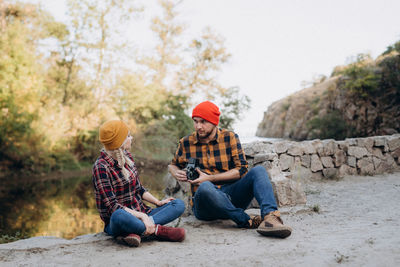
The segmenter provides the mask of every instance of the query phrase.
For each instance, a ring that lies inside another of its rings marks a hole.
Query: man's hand
[[[158,208],[159,207],[164,205],[175,199],[176,198],[170,197],[169,198],[162,200],[157,203]]]
[[[173,177],[174,176],[178,181],[187,181],[186,171],[179,169],[177,166],[173,165],[169,165],[169,171]]]
[[[211,175],[209,175],[203,172],[198,168],[196,168],[197,172],[199,173],[199,177],[197,179],[193,180],[188,180],[188,182],[194,185],[198,185],[202,183],[203,182],[207,181],[211,181]]]

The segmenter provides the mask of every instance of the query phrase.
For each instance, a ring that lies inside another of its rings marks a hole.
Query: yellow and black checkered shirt
[[[248,164],[240,143],[238,135],[231,131],[223,129],[218,129],[215,138],[208,143],[203,143],[199,142],[196,132],[181,139],[180,139],[178,148],[172,161],[172,164],[182,169],[185,168],[190,158],[196,158],[198,163],[198,167],[204,172],[208,174],[213,174],[222,173],[232,169],[238,169],[241,178],[247,173]],[[192,188],[192,192],[195,192],[197,188]]]

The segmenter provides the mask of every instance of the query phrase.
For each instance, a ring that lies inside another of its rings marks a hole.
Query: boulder
[[[285,154],[281,154],[281,156],[279,158],[280,167],[282,171],[284,171],[292,168],[292,167],[294,163],[294,158],[291,156]]]
[[[312,142],[310,141],[306,141],[302,142],[302,147],[305,154],[315,154],[316,152],[316,150],[312,144]]]
[[[166,197],[172,197],[181,199],[185,204],[186,209],[185,210],[184,215],[188,215],[192,214],[192,211],[190,203],[191,196],[191,192],[190,185],[188,182],[180,182],[175,179],[169,172],[168,174],[164,176],[164,182],[166,187],[165,190]]]
[[[353,156],[354,156],[358,159],[359,159],[369,154],[366,148],[364,147],[350,146],[348,149],[348,155]]]
[[[275,153],[259,153],[254,156],[254,164],[256,164],[260,162],[269,161],[273,161],[278,155]]]
[[[311,172],[310,168],[302,166],[303,165],[295,165],[295,166],[292,171],[291,169],[292,178],[293,180],[298,181],[307,181],[311,180],[312,176],[312,172]]]
[[[311,170],[312,172],[316,172],[322,170],[323,168],[322,164],[319,157],[315,154],[314,153],[311,157]]]
[[[278,206],[292,206],[306,203],[306,196],[304,191],[300,182],[287,178],[282,174],[272,176],[271,182],[275,193],[275,197],[277,201]]]
[[[321,161],[323,166],[326,168],[333,168],[334,166],[333,161],[331,157],[321,157]]]
[[[346,163],[346,154],[343,150],[339,150],[339,149],[335,152],[334,157],[334,163],[336,167],[342,166],[341,165]]]
[[[391,155],[397,162],[397,164],[400,164],[400,148],[397,148],[397,149],[392,152],[391,151]]]
[[[278,153],[279,154],[285,153],[289,148],[289,142],[285,141],[283,142],[278,142],[274,143],[274,152]]]
[[[264,141],[254,141],[254,142],[243,144],[242,144],[244,152],[245,152],[246,156],[250,157],[254,157],[256,154],[261,153],[266,153],[273,152],[273,147],[272,143]]]
[[[373,161],[371,157],[365,157],[367,158],[363,158],[357,161],[357,166],[360,171],[360,174],[363,175],[373,175],[375,174],[375,170]]]
[[[317,148],[317,152],[319,156],[323,157],[326,156],[330,156],[334,154],[338,145],[336,144],[334,140],[333,140],[327,139],[329,140],[324,140],[321,142],[322,146],[320,146]]]
[[[289,148],[288,149],[287,154],[291,155],[292,156],[300,156],[304,154],[304,151],[302,146],[298,144],[291,144]]]
[[[301,165],[307,168],[310,168],[311,162],[311,156],[309,155],[302,155],[301,158]]]
[[[353,167],[351,167],[345,164],[344,164],[339,167],[338,175],[339,177],[343,177],[347,175],[356,175],[357,173],[357,169]]]
[[[396,135],[389,137],[388,143],[389,151],[394,151],[398,148],[400,148],[400,135]]]
[[[379,147],[385,147],[387,144],[387,139],[385,137],[381,136],[377,136],[375,137],[374,138],[374,146]]]
[[[356,162],[357,164],[356,157],[350,156],[349,156],[347,159],[347,164],[351,167],[357,167]]]
[[[322,170],[323,176],[328,179],[333,179],[337,177],[338,175],[338,169],[334,168],[326,168]]]
[[[357,141],[357,146],[361,147],[365,147],[366,148],[368,152],[372,153],[372,148],[374,145],[374,139],[371,137],[367,137],[369,138],[359,138]]]

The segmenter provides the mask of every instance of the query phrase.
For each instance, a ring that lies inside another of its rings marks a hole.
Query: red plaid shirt
[[[94,187],[97,208],[100,214],[101,219],[104,221],[105,225],[108,225],[111,216],[114,211],[121,208],[126,207],[133,209],[140,212],[149,213],[152,209],[145,205],[142,200],[142,195],[147,191],[140,182],[137,169],[135,165],[131,168],[126,163],[125,168],[129,171],[130,175],[129,180],[125,179],[122,173],[122,169],[118,167],[118,162],[108,155],[102,150],[101,154],[94,164],[93,167],[93,174],[92,179]],[[126,152],[127,155],[134,163],[132,155],[128,152]]]

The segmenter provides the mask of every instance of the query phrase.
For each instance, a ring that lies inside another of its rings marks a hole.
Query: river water
[[[66,177],[38,178],[24,177],[5,180],[5,179],[0,180],[0,243],[13,241],[17,239],[38,236],[55,236],[70,239],[80,235],[99,232],[103,231],[104,226],[99,216],[96,208],[93,190],[92,179],[88,170],[87,175],[83,175]],[[145,187],[154,195],[162,198],[164,184],[161,179],[166,173],[160,172],[155,173],[152,169],[147,170],[142,168],[140,178]]]

